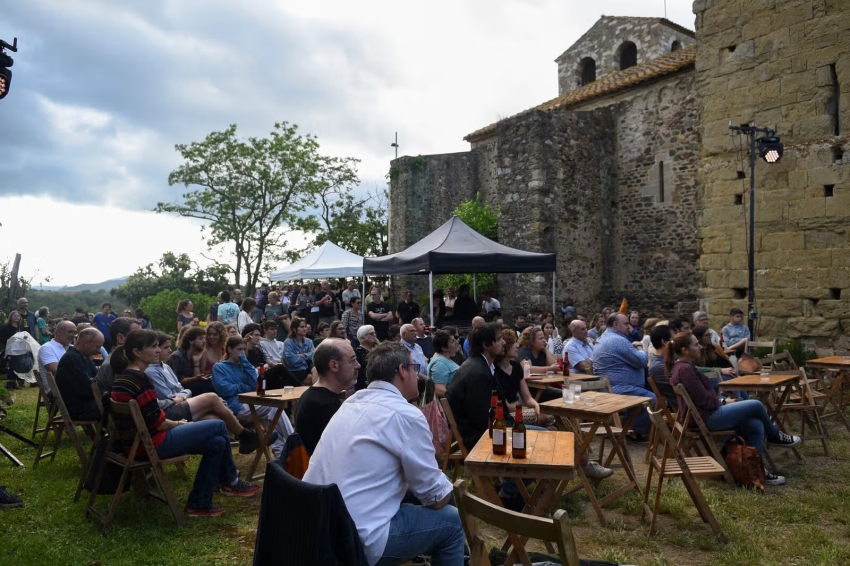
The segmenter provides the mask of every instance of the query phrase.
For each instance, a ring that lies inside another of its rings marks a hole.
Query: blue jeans
[[[463,563],[465,538],[458,511],[453,505],[447,505],[437,510],[409,504],[402,504],[399,510],[391,519],[389,536],[383,554],[375,566],[390,566],[400,564],[422,554],[430,554],[432,566],[454,566]]]
[[[228,432],[222,420],[204,420],[178,426],[167,431],[165,440],[157,449],[157,454],[163,459],[186,454],[198,454],[202,456],[196,475],[193,487],[188,497],[187,507],[198,509],[205,509],[212,506],[214,489],[217,481],[225,485],[231,485],[237,478],[236,468],[233,460]]]
[[[744,400],[721,406],[704,421],[709,430],[728,430],[733,429],[741,435],[748,445],[756,447],[763,454],[765,434],[769,436],[774,436],[778,433],[778,429],[771,421],[764,405],[759,400]]]
[[[656,401],[656,397],[653,392],[642,387],[631,385],[612,385],[612,392],[616,394],[647,397],[651,398],[650,407],[654,409]],[[635,409],[639,412],[632,425],[632,430],[637,434],[643,436],[648,436],[651,426],[651,422],[647,411],[642,406]]]

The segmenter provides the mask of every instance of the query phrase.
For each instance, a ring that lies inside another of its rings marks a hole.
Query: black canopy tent
[[[508,247],[493,241],[475,231],[455,216],[418,242],[401,252],[376,258],[363,258],[363,275],[392,275],[429,274],[429,297],[432,325],[434,320],[433,306],[433,275],[456,273],[512,273],[553,272],[553,313],[555,309],[555,288],[556,254],[529,252]]]

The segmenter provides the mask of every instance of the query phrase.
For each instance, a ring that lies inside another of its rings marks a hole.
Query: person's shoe
[[[523,511],[525,504],[521,496],[517,495],[512,497],[503,497],[500,492],[499,496],[502,503],[505,508],[512,511],[520,513]]]
[[[587,464],[583,466],[583,471],[588,478],[595,479],[602,479],[610,477],[613,473],[612,469],[604,467],[598,462],[594,460],[590,460]]]
[[[776,435],[770,435],[767,439],[770,444],[785,448],[793,448],[801,444],[801,437],[794,435],[790,435],[782,431],[778,431]]]
[[[0,486],[0,508],[14,508],[23,506],[23,501],[17,496],[13,494],[7,492],[5,486]]]
[[[256,494],[260,488],[258,484],[248,482],[241,479],[237,479],[237,483],[232,486],[223,486],[219,489],[222,495],[233,497],[250,497]]]
[[[631,430],[626,436],[628,440],[634,443],[641,444],[648,444],[648,437],[639,434]]]
[[[787,482],[784,476],[774,474],[769,471],[765,468],[765,481],[766,485],[776,486],[783,485]]]
[[[249,454],[254,452],[259,446],[259,439],[257,433],[253,430],[245,429],[239,439],[239,454]]]
[[[10,391],[12,390],[16,390],[20,389],[20,388],[15,381],[8,381],[6,385],[6,389]]]
[[[192,508],[188,506],[184,507],[184,511],[188,517],[215,517],[224,513],[226,509],[222,506],[216,506],[214,505],[207,508]]]

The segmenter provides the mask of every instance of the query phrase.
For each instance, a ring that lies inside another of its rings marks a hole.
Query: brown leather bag
[[[749,353],[742,353],[738,358],[738,373],[751,373],[758,372],[761,368],[761,362]]]
[[[758,489],[762,494],[765,490],[765,473],[761,455],[757,448],[747,445],[743,438],[736,436],[726,443],[724,459],[736,483],[744,487]]]

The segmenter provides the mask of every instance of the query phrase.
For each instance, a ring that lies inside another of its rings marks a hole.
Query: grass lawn
[[[814,442],[803,447],[804,460],[800,463],[776,450],[775,458],[788,478],[787,486],[771,488],[762,496],[709,479],[700,484],[730,543],[724,547],[715,542],[709,527],[702,523],[685,490],[678,481],[665,485],[658,534],[650,538],[647,524],[640,521],[640,503],[636,494],[623,497],[606,508],[607,526],[600,527],[584,495],[579,493],[561,499],[560,506],[569,512],[581,556],[650,566],[675,565],[850,565],[850,486],[844,479],[850,476],[850,433],[829,421],[831,458],[820,456]],[[0,511],[0,531],[3,537],[0,563],[33,565],[192,564],[251,564],[260,496],[251,499],[216,497],[216,501],[228,508],[223,516],[210,519],[188,519],[187,528],[178,528],[165,505],[127,493],[122,499],[111,534],[103,538],[98,521],[84,519],[85,496],[75,505],[72,500],[80,472],[79,461],[67,440],[53,463],[43,460],[35,471],[31,467],[35,450],[2,433],[0,441],[28,466],[16,469],[6,458],[0,459],[0,484],[22,497],[25,507]],[[15,392],[16,400],[4,424],[26,436],[31,429],[37,389]],[[181,506],[185,503],[191,484],[179,478],[172,467],[166,471]],[[645,480],[644,447],[634,447],[631,452],[639,479]],[[620,471],[600,485],[600,493],[614,490],[625,475]],[[500,532],[485,530],[490,545],[501,544]],[[250,459],[237,454],[237,467],[246,472]],[[187,470],[191,479],[199,458],[193,456]],[[107,506],[109,496],[99,497],[100,508]],[[282,533],[281,548],[290,543]],[[542,551],[542,544],[531,547]]]

